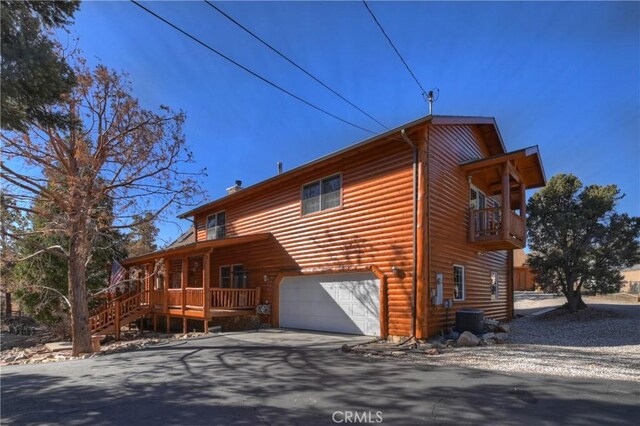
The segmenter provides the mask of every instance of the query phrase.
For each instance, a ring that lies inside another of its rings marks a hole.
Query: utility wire
[[[388,127],[343,96],[318,78],[292,60],[280,51],[268,43],[263,39],[244,26],[234,18],[230,16],[214,4],[208,0],[204,0],[206,4],[210,6],[226,18],[235,24],[257,40],[259,41],[275,53],[318,83],[327,89],[354,108],[356,109],[378,124],[386,129],[390,129]]]
[[[257,78],[269,85],[298,100],[299,101],[321,112],[346,124],[375,135],[376,133],[366,128],[360,126],[327,111],[296,95],[248,68],[235,61],[184,30],[142,5],[135,0],[129,0],[134,4],[155,17],[202,46]]]
[[[364,5],[375,22],[382,32],[385,37],[396,53],[401,61],[403,63],[407,70],[418,85],[422,92],[422,96],[426,99],[427,93],[410,68],[398,50],[389,37],[384,29],[381,24],[376,17],[365,0],[362,1]]]

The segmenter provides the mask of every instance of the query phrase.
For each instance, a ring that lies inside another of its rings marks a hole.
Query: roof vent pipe
[[[242,181],[240,180],[236,180],[235,183],[235,185],[226,189],[227,193],[228,194],[232,194],[242,189]]]
[[[279,161],[277,163],[277,168],[278,174],[282,174],[283,168],[283,163]]]

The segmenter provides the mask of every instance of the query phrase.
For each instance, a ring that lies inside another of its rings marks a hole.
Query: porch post
[[[169,311],[169,294],[168,290],[170,283],[171,275],[170,266],[170,262],[168,258],[163,258],[163,270],[164,268],[163,275],[163,312],[168,313]],[[167,316],[168,319],[168,314]]]
[[[121,326],[120,321],[120,300],[116,299],[114,304],[115,308],[115,316],[114,320],[115,334],[115,338],[116,340],[120,340],[120,330]]]
[[[503,240],[510,240],[510,178],[508,163],[505,163],[502,169],[502,195],[503,199],[502,212],[502,224]]]
[[[520,215],[524,220],[526,217],[526,188],[525,186],[522,182],[519,186],[520,198]]]
[[[526,188],[524,184],[525,183],[520,183],[519,187],[520,197],[520,215],[524,224],[525,224],[524,228],[524,232],[523,239],[525,245],[526,243],[526,238],[527,234],[526,229]]]
[[[153,308],[152,299],[152,295],[155,295],[154,288],[155,288],[154,281],[155,277],[153,275],[153,263],[147,263],[147,277],[146,290],[146,294],[143,299],[148,304],[150,308]]]
[[[468,237],[470,242],[474,242],[475,240],[475,219],[474,210],[471,206],[469,209],[469,233]]]
[[[182,258],[181,279],[181,307],[182,315],[186,314],[185,313],[186,303],[186,287],[188,280],[188,259],[186,256]],[[185,325],[186,328],[186,322]]]
[[[211,251],[204,253],[203,258],[203,312],[205,319],[205,324],[209,315],[210,303],[210,263]]]

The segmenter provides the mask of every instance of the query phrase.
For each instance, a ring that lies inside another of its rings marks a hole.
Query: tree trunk
[[[73,344],[72,351],[72,356],[77,356],[83,353],[88,353],[92,351],[91,344],[91,336],[89,328],[89,320],[88,305],[86,283],[86,268],[85,264],[89,254],[89,243],[87,238],[86,229],[83,224],[77,222],[71,225],[71,232],[69,245],[68,274],[69,296],[71,307],[71,317],[72,339]]]
[[[580,310],[584,309],[588,307],[582,298],[581,292],[582,291],[578,290],[576,291],[578,300],[577,305],[577,309]]]
[[[570,313],[574,313],[580,310],[587,308],[587,306],[582,299],[580,290],[570,290],[565,293],[567,300],[567,307]]]
[[[12,308],[12,299],[10,291],[6,291],[5,294],[5,312],[6,318],[11,318],[13,309]]]

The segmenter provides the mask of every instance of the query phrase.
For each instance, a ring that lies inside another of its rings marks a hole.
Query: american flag
[[[119,262],[114,259],[112,263],[112,268],[110,280],[109,284],[109,288],[113,288],[116,286],[125,278],[126,270]]]

